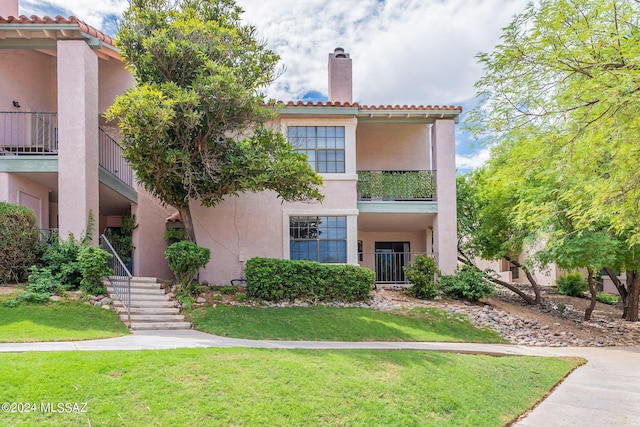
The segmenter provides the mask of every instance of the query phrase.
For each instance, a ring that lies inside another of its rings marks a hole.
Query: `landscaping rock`
[[[201,297],[197,297],[196,302],[196,303],[200,303],[199,304],[207,302],[205,298]]]
[[[50,301],[55,302],[62,300],[62,298],[60,296],[56,295],[51,295],[49,298]]]

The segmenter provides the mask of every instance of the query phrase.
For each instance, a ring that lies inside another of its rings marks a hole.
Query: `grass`
[[[120,320],[115,312],[87,305],[77,301],[64,301],[43,304],[23,303],[13,308],[7,308],[3,302],[16,296],[14,295],[1,295],[0,300],[0,342],[69,341],[108,338],[129,334],[128,330]]]
[[[477,356],[418,351],[215,349],[180,349],[172,350],[0,354],[0,384],[3,402],[35,403],[37,411],[27,413],[0,412],[0,425],[79,426],[246,425],[272,425],[305,426],[309,425],[502,426],[537,403],[563,376],[583,362],[576,359]],[[86,404],[85,413],[43,413],[41,404],[51,403],[54,408],[59,403]]]
[[[210,307],[193,310],[189,316],[196,329],[221,336],[251,339],[350,341],[428,341],[506,343],[497,333],[488,329],[477,329],[463,317],[450,315],[444,311],[432,308],[418,308],[408,311],[383,312],[364,308],[338,308],[322,306],[310,307],[263,308],[219,305],[215,308]]]

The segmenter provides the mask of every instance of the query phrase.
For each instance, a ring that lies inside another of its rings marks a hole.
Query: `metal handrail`
[[[360,266],[369,268],[376,273],[376,283],[381,284],[408,284],[405,274],[404,268],[412,265],[415,260],[416,255],[420,254],[425,255],[430,255],[424,252],[384,252],[378,251],[373,253],[369,252],[359,252]]]
[[[57,113],[53,112],[13,112],[5,111],[0,113],[0,155],[54,155],[58,153],[58,136]]]
[[[113,269],[114,274],[108,278],[116,294],[120,299],[127,310],[127,321],[129,328],[131,325],[131,309],[130,305],[131,301],[131,283],[132,275],[111,244],[105,235],[103,233],[100,237],[101,248],[110,253],[112,256],[109,261],[109,266]]]
[[[123,157],[123,148],[101,128],[99,128],[99,165],[126,184],[131,187],[133,186],[133,172],[129,164]]]

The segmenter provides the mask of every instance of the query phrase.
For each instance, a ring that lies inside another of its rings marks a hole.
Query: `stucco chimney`
[[[19,16],[18,8],[19,0],[0,0],[0,16],[5,17],[13,16],[15,17]]]
[[[336,47],[333,53],[329,53],[328,69],[329,89],[329,101],[331,102],[352,103],[352,62],[349,54],[344,52],[344,48]]]

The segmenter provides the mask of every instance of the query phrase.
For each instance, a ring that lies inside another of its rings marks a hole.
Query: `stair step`
[[[167,315],[159,314],[131,314],[131,321],[138,323],[154,323],[177,322],[184,322],[185,318],[182,314],[165,314]],[[127,321],[128,317],[127,314],[120,314],[120,319],[123,321]]]
[[[140,301],[132,300],[130,304],[131,308],[152,308],[156,307],[161,308],[175,308],[175,303],[169,300],[161,301]],[[123,302],[119,301],[114,300],[114,307],[123,307]]]
[[[164,294],[137,294],[131,293],[131,301],[167,301],[170,299]],[[120,298],[115,294],[109,294],[109,297],[113,299]]]
[[[160,289],[147,289],[131,288],[130,292],[132,296],[133,295],[165,295],[165,294],[164,290]]]
[[[188,322],[165,322],[151,323],[131,322],[130,328],[133,330],[152,330],[175,329],[190,329],[192,325]]]
[[[104,282],[110,297],[113,301],[113,305],[123,323],[130,323],[129,328],[135,330],[191,329],[191,325],[180,312],[179,308],[175,307],[175,302],[168,297],[161,285],[155,278],[147,277],[136,277],[131,279],[129,294],[131,299],[129,309],[125,308],[122,302],[109,282]]]
[[[156,315],[154,314],[163,315],[180,314],[179,308],[175,307],[155,307],[132,307],[130,310],[131,315]],[[120,305],[115,308],[119,315],[127,314],[127,310],[124,306]]]

